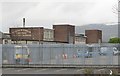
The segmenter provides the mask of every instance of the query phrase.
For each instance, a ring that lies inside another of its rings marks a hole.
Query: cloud
[[[108,0],[104,0],[106,1],[104,3],[102,0],[98,2],[95,6],[95,7],[90,10],[86,15],[86,16],[83,17],[86,18],[87,18],[86,23],[92,22],[93,23],[106,23],[113,22],[117,22],[118,18],[117,20],[118,17],[113,13],[113,8],[112,10],[113,6],[113,5],[117,4],[117,1],[113,0],[115,1],[112,2]]]
[[[32,26],[31,24],[33,24],[33,25],[37,23],[42,25],[40,26],[42,26],[50,25],[48,27],[52,26],[52,24],[57,23],[70,23],[74,24],[83,18],[81,17],[85,15],[85,13],[86,13],[91,9],[94,7],[94,3],[77,2],[40,2],[37,6],[27,11],[24,15],[24,16],[27,20],[28,21],[27,23]],[[39,27],[40,25],[38,25]]]
[[[0,25],[2,28],[0,30],[5,31],[9,30],[7,29],[14,26],[17,26],[17,19],[22,17],[26,11],[30,9],[35,6],[36,6],[37,3],[25,2],[3,2],[2,4],[1,2],[2,9],[1,7],[2,11],[1,9],[2,17],[1,15],[2,19],[1,22],[3,23]]]
[[[117,21],[117,17],[115,15],[112,11],[112,6],[117,3],[117,0],[88,0],[69,0],[50,0],[33,0],[37,2],[31,2],[31,0],[28,1],[26,0],[19,2],[12,0],[14,2],[7,2],[7,0],[4,0],[3,4],[2,2],[2,13],[3,23],[2,27],[6,29],[2,29],[3,31],[7,31],[9,27],[20,26],[22,26],[22,18],[25,17],[26,19],[26,26],[42,26],[46,27],[51,28],[52,24],[63,23],[69,23],[77,25],[82,25],[92,23],[98,23],[111,22],[115,22]]]
[[[98,0],[1,0],[1,2],[96,2],[100,0]],[[101,0],[103,1],[105,0]]]

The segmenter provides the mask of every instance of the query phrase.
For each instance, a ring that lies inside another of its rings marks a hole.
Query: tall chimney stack
[[[23,27],[25,27],[25,18],[23,18]]]

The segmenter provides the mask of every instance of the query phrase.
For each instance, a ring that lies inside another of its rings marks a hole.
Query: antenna
[[[23,27],[25,27],[25,18],[23,18]]]

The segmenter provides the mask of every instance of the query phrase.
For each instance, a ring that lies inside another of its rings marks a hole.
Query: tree
[[[120,0],[118,0],[118,5],[113,6],[113,13],[118,14],[120,13],[119,4],[120,4]]]
[[[109,43],[120,43],[120,38],[114,37],[116,38],[111,38],[109,39]]]

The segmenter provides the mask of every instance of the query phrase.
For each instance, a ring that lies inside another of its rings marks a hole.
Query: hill
[[[75,33],[79,33],[77,34],[82,33],[84,34],[85,32],[85,30],[93,29],[97,29],[102,30],[102,34],[104,34],[102,36],[103,42],[108,42],[109,38],[114,37],[118,37],[118,25],[113,25],[99,24],[87,24],[89,25],[80,26],[76,26],[75,29]]]

